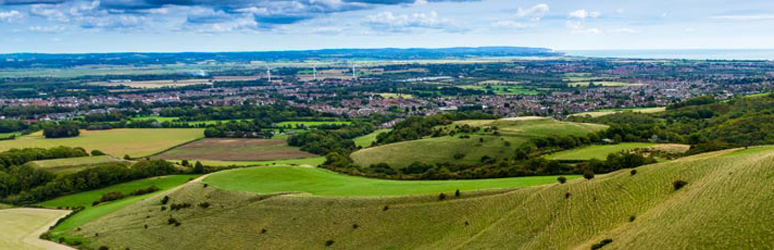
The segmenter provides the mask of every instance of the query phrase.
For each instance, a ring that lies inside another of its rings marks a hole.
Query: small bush
[[[170,217],[167,222],[168,222],[169,225],[174,224],[180,223],[174,218]]]
[[[325,243],[326,248],[328,246],[330,246],[334,244],[334,241],[332,240],[327,240]]]
[[[613,240],[609,238],[605,239],[604,239],[598,243],[595,244],[591,246],[591,249],[594,250],[600,249],[606,245],[607,245],[613,242]]]
[[[198,204],[199,207],[207,209],[205,208],[207,208],[211,205],[209,204],[211,203],[206,202]]]
[[[163,205],[167,204],[170,198],[168,196],[164,196],[161,201],[162,206]]]
[[[266,229],[262,229],[260,233],[263,234],[264,234],[268,231]]]
[[[686,185],[689,184],[685,181],[681,180],[677,180],[673,182],[673,186],[675,191],[676,191],[682,188]]]
[[[126,196],[122,192],[112,191],[114,192],[109,192],[105,194],[100,198],[99,202],[107,202],[122,199]]]
[[[565,198],[568,199],[570,198],[571,194],[569,191],[565,193]]]
[[[389,207],[387,204],[385,207],[384,205],[383,211],[387,211],[389,208]]]
[[[135,196],[137,196],[154,192],[161,190],[157,187],[152,185],[153,186],[151,186],[144,188],[138,189],[130,193],[130,195]]]
[[[455,197],[460,197],[461,193],[459,189],[458,188],[455,192]]]
[[[127,154],[122,158],[125,160],[131,160],[131,157]]]
[[[355,229],[359,228],[359,225],[358,224],[354,224],[353,223],[352,228]]]
[[[97,249],[102,250],[109,250],[109,247],[105,246],[101,246]]]
[[[630,216],[629,218],[629,222],[632,222],[636,220],[636,216]]]
[[[453,158],[457,160],[461,159],[465,157],[465,154],[463,153],[455,153],[453,157]]]
[[[562,184],[566,183],[567,179],[565,178],[567,177],[561,176],[557,178],[557,181],[561,184]]]
[[[583,176],[585,179],[590,180],[594,178],[595,176],[594,172],[590,170],[586,170],[585,172],[584,170]]]
[[[444,193],[440,193],[438,197],[439,200],[445,200],[446,198],[446,194]]]
[[[101,156],[106,155],[105,153],[99,150],[92,150],[91,153],[92,156]]]
[[[161,211],[164,211],[168,208],[166,206],[162,206],[161,209]]]
[[[637,170],[636,169],[632,169],[630,172],[631,175],[636,175],[637,174]]]

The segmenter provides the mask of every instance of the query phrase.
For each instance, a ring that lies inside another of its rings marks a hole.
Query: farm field
[[[466,191],[490,189],[517,188],[552,183],[556,182],[557,176],[547,176],[468,180],[414,181],[386,180],[351,176],[340,174],[320,168],[294,167],[279,166],[275,167],[257,167],[253,168],[229,170],[212,174],[202,181],[223,189],[239,191],[245,191],[265,194],[283,192],[303,192],[315,195],[326,196],[393,196],[447,192],[453,193],[457,190]],[[579,176],[567,176],[571,179],[577,178]]]
[[[538,117],[522,117],[518,118],[507,118],[496,120],[468,120],[458,121],[445,127],[446,131],[457,125],[467,125],[480,127],[497,126],[502,135],[496,136],[490,134],[472,133],[468,139],[448,136],[393,143],[359,150],[350,155],[354,162],[362,166],[368,166],[379,163],[386,163],[397,169],[405,167],[414,162],[433,163],[441,163],[445,162],[469,164],[477,163],[485,156],[500,158],[512,156],[516,147],[525,142],[530,138],[554,135],[580,135],[606,128],[606,125],[564,122]],[[462,154],[462,158],[454,158],[457,154]]]
[[[156,80],[142,81],[120,82],[94,82],[88,83],[89,85],[108,86],[125,86],[133,88],[152,89],[156,88],[171,87],[179,87],[195,85],[212,85],[209,79],[189,79],[187,80]]]
[[[357,147],[358,146],[365,148],[371,146],[376,140],[376,138],[379,134],[384,133],[390,131],[390,129],[379,129],[369,134],[352,139],[355,143]]]
[[[317,166],[321,164],[326,160],[324,156],[319,157],[296,159],[275,160],[271,161],[222,161],[202,160],[200,161],[203,165],[216,167],[221,166],[259,166],[282,165],[307,165],[312,167]]]
[[[608,155],[614,153],[631,150],[633,149],[650,147],[656,145],[656,143],[618,143],[620,144],[608,145],[592,145],[574,149],[557,152],[546,156],[547,159],[554,160],[561,160],[582,161],[594,159],[601,160],[605,160]]]
[[[378,95],[384,98],[388,99],[393,98],[412,99],[413,99],[413,95],[409,94],[405,94],[389,93],[379,93]]]
[[[109,130],[82,130],[80,136],[76,137],[66,138],[47,139],[40,132],[20,137],[14,140],[10,140],[0,141],[0,151],[5,151],[14,148],[29,148],[33,147],[48,148],[59,146],[82,147],[88,151],[96,149],[117,157],[121,157],[127,154],[133,157],[140,157],[150,155],[180,144],[203,137],[203,129],[113,129]]]
[[[562,249],[587,249],[604,239],[612,239],[606,249],[729,249],[774,248],[770,221],[774,221],[774,214],[763,208],[774,207],[774,186],[770,185],[774,169],[774,151],[754,152],[742,155],[727,156],[730,150],[692,156],[668,162],[638,167],[635,176],[627,169],[595,177],[591,180],[577,179],[567,182],[495,192],[465,191],[459,198],[451,194],[442,200],[437,193],[409,196],[365,197],[337,197],[290,194],[261,195],[239,191],[231,191],[195,183],[189,183],[167,194],[173,202],[197,204],[207,200],[211,205],[208,209],[197,208],[160,212],[158,199],[143,200],[111,214],[83,225],[81,231],[70,233],[88,239],[96,246],[105,245],[113,249],[135,248],[152,243],[155,247],[167,249],[216,248],[267,248],[312,249],[324,248],[326,244],[336,248],[446,249],[455,248]],[[170,215],[182,223],[179,227],[166,225]],[[685,181],[686,185],[677,190],[673,184],[677,180]],[[206,182],[217,180],[213,174]],[[328,186],[318,186],[313,189],[324,189]]]
[[[117,162],[121,162],[123,160],[112,156],[107,155],[103,156],[93,156],[68,158],[34,161],[27,163],[28,165],[50,171],[56,174],[64,174],[76,172],[90,167],[94,165]]]
[[[16,208],[10,209],[0,210],[0,234],[0,249],[28,250],[47,249],[72,249],[55,243],[39,239],[38,236],[47,230],[48,225],[55,223],[59,218],[64,216],[71,211],[65,210],[35,209],[30,208]]]
[[[92,202],[98,200],[106,193],[116,191],[127,194],[138,189],[151,186],[155,186],[163,190],[167,190],[182,185],[190,180],[198,177],[200,175],[176,175],[172,176],[153,177],[146,179],[133,181],[104,188],[61,197],[37,204],[44,207],[48,207],[52,208],[82,206],[86,208],[82,211],[72,216],[52,230],[53,235],[59,235],[62,233],[75,228],[83,224],[111,213],[129,205],[159,193],[160,191],[139,196],[132,196],[119,200],[101,204],[96,207],[92,206]]]
[[[458,87],[465,89],[472,89],[484,91],[492,90],[495,94],[500,95],[525,94],[523,95],[536,95],[540,93],[540,91],[522,88],[517,85],[463,85]]]
[[[569,115],[572,116],[587,116],[596,117],[629,111],[637,113],[656,113],[665,111],[667,109],[664,107],[654,107],[650,108],[633,108],[611,109],[607,109],[595,111],[585,112]]]
[[[283,139],[240,139],[242,138],[226,139],[206,138],[177,147],[158,155],[154,156],[154,158],[173,160],[201,160],[224,161],[264,161],[288,159],[296,159],[316,157],[317,155],[302,151],[297,147],[292,147],[287,145],[287,141]]]

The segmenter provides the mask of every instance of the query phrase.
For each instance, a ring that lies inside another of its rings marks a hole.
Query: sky
[[[557,50],[668,49],[774,49],[774,0],[729,1],[725,0],[546,0],[542,1],[494,0],[96,0],[0,0],[0,53],[30,52],[53,53],[116,52],[241,51],[292,50],[330,48],[425,48],[493,46],[516,46],[549,48]]]

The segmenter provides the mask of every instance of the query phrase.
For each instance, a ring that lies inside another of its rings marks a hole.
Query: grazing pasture
[[[150,155],[180,144],[203,137],[203,129],[112,129],[108,130],[82,130],[78,137],[47,139],[39,132],[20,137],[14,140],[10,140],[0,141],[0,151],[4,151],[13,148],[49,148],[58,146],[81,147],[89,151],[97,149],[114,156],[121,157],[127,154],[133,157],[141,157]]]
[[[557,152],[546,156],[547,159],[556,160],[584,161],[594,159],[601,160],[605,160],[609,154],[631,150],[639,148],[645,148],[657,145],[656,143],[618,143],[620,144],[608,145],[592,145],[574,149]]]
[[[386,163],[397,169],[405,167],[414,162],[431,163],[441,163],[448,162],[452,163],[471,164],[479,163],[484,156],[495,158],[511,157],[517,147],[531,138],[558,135],[583,135],[587,133],[604,129],[605,125],[581,123],[563,122],[540,117],[521,117],[493,120],[464,120],[455,122],[450,125],[437,127],[445,131],[455,130],[457,126],[467,125],[477,127],[498,127],[499,135],[486,133],[482,130],[471,133],[459,133],[454,136],[446,136],[393,143],[359,150],[350,155],[354,162],[363,166],[370,166],[371,164]]]
[[[384,133],[390,131],[390,129],[379,129],[369,134],[352,139],[355,143],[357,147],[358,146],[365,148],[371,146],[376,140],[376,138],[379,134]]]
[[[212,174],[202,181],[223,189],[239,191],[245,191],[265,194],[283,192],[303,192],[323,196],[394,196],[448,192],[452,193],[456,190],[467,191],[487,189],[517,188],[552,183],[556,182],[556,176],[519,177],[490,179],[464,180],[416,181],[387,180],[350,176],[318,168],[278,166],[274,167],[259,167],[242,169],[228,170]],[[567,176],[572,179],[579,176]]]
[[[28,165],[50,171],[56,174],[64,174],[76,172],[85,169],[101,164],[119,162],[124,161],[113,156],[105,155],[103,156],[93,156],[68,158],[34,161],[27,163]]]
[[[251,186],[261,186],[258,192],[285,190],[293,191],[295,186],[330,192],[314,195],[293,193],[264,195],[240,191],[231,191],[196,183],[190,183],[168,194],[173,203],[210,204],[208,208],[195,207],[176,211],[160,211],[160,198],[144,200],[84,225],[72,234],[88,238],[94,246],[108,245],[111,249],[139,249],[149,244],[158,249],[221,248],[238,249],[256,248],[267,249],[323,249],[327,243],[333,248],[350,249],[374,248],[382,249],[587,249],[605,239],[613,240],[604,249],[774,249],[771,223],[774,219],[774,187],[770,184],[774,171],[774,151],[756,152],[742,155],[726,156],[730,150],[687,157],[668,162],[638,167],[635,175],[628,169],[597,176],[591,180],[575,179],[563,184],[556,183],[496,192],[463,191],[458,198],[454,193],[454,184],[426,195],[369,197],[347,197],[321,196],[335,193],[349,195],[360,191],[346,184],[354,181],[348,179],[340,188],[333,185],[310,186],[303,181],[276,186],[263,182],[253,182]],[[214,174],[203,181],[212,183],[233,181],[241,185],[251,185],[240,178],[263,178],[261,172],[250,173],[233,170]],[[379,186],[359,188],[373,193],[392,189]],[[179,221],[181,226],[168,225],[170,215]],[[676,191],[673,184],[679,180],[686,184]],[[303,178],[321,178],[315,175]]]
[[[288,159],[296,159],[316,157],[317,155],[302,151],[295,147],[288,146],[286,140],[282,139],[254,139],[232,138],[226,139],[206,138],[177,147],[158,155],[154,156],[156,158],[172,160],[200,160],[223,161],[264,161]]]
[[[72,216],[51,231],[56,235],[75,228],[83,224],[111,213],[131,204],[153,195],[160,191],[153,193],[137,196],[130,196],[119,200],[103,203],[96,206],[92,206],[92,202],[99,200],[103,194],[110,192],[120,192],[127,194],[139,189],[151,186],[156,186],[162,190],[166,190],[183,184],[198,177],[200,175],[176,175],[170,176],[155,177],[123,183],[96,190],[78,193],[66,196],[59,197],[55,199],[36,204],[43,207],[58,208],[84,206],[86,209]]]

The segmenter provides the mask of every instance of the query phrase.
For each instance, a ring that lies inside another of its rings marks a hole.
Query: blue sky
[[[184,51],[244,51],[333,48],[497,46],[518,46],[545,47],[560,50],[597,49],[774,49],[774,0],[729,1],[725,0],[650,0],[646,1],[574,0],[521,1],[507,0],[183,0],[0,0],[0,53],[19,52],[112,52],[135,51],[147,52]]]

